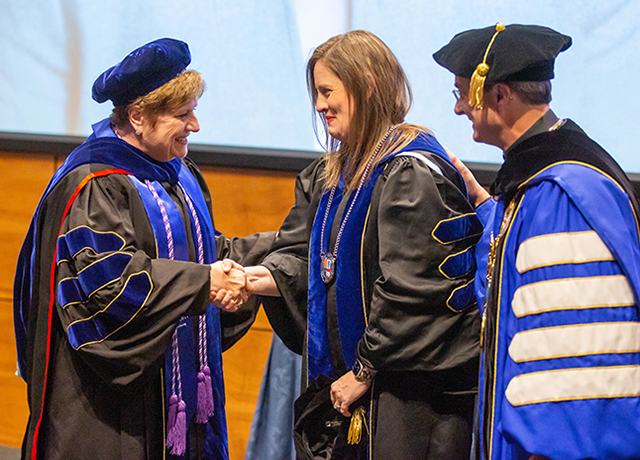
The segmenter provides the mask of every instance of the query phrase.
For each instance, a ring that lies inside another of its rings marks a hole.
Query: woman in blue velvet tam
[[[307,83],[315,114],[326,136],[326,154],[300,173],[296,186],[296,203],[280,229],[271,252],[260,266],[246,269],[258,292],[264,295],[263,304],[275,331],[291,349],[304,356],[302,382],[307,390],[296,403],[295,440],[299,458],[448,459],[468,459],[479,352],[479,321],[473,290],[474,246],[483,229],[468,202],[465,184],[442,146],[426,128],[404,122],[412,100],[409,83],[395,56],[377,36],[365,31],[354,31],[334,37],[315,49],[307,65]]]
[[[238,337],[227,335],[225,325],[234,325],[233,332],[244,330],[238,319],[208,304],[224,292],[229,310],[236,310],[252,290],[243,272],[236,267],[226,274],[217,260],[226,257],[248,265],[259,262],[273,240],[273,234],[257,234],[241,240],[229,240],[215,231],[211,214],[210,196],[202,175],[187,155],[188,136],[200,128],[194,111],[205,86],[199,73],[185,69],[191,60],[187,43],[165,37],[140,47],[98,77],[93,86],[93,98],[100,103],[111,100],[115,106],[111,117],[93,125],[93,134],[68,157],[49,184],[36,211],[22,249],[15,282],[15,324],[20,374],[27,381],[30,415],[23,445],[23,458],[38,459],[228,459],[221,351]]]

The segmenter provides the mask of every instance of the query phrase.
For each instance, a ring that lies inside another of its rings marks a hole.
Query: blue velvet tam
[[[99,103],[111,100],[115,106],[124,106],[129,104],[139,97],[147,94],[160,87],[174,78],[184,70],[192,60],[188,46],[185,42],[169,38],[162,38],[146,44],[133,51],[119,63],[102,73],[95,81],[92,88],[92,98]]]

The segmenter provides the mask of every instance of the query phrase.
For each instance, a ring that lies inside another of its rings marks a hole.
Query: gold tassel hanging
[[[362,438],[363,425],[368,431],[366,423],[365,411],[364,407],[360,406],[353,412],[348,433],[348,443],[353,445],[354,444],[359,444]]]
[[[485,52],[483,60],[476,68],[470,80],[469,99],[469,103],[470,107],[478,109],[483,109],[484,83],[490,67],[485,63],[490,49],[498,33],[506,29],[502,23],[496,23],[496,30]]]

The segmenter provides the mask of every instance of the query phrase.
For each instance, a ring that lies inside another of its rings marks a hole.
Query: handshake
[[[254,291],[254,287],[248,278],[244,267],[229,259],[225,259],[210,265],[210,303],[225,311],[233,312],[239,309],[242,305]]]

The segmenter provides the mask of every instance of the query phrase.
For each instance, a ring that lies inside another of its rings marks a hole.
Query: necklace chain
[[[118,130],[117,129],[116,125],[112,122],[111,121],[110,126],[117,138],[118,137],[119,139],[123,139],[122,138]]]
[[[393,131],[405,122],[402,122],[391,127],[386,133],[380,141],[377,146],[363,173],[350,206],[343,218],[337,235],[334,247],[333,252],[325,253],[322,249],[324,242],[324,237],[325,227],[337,185],[332,187],[325,212],[321,230],[321,238],[320,242],[321,248],[321,257],[324,268],[325,261],[329,261],[330,265],[329,272],[326,277],[323,275],[323,279],[327,284],[332,278],[335,270],[334,263],[336,259],[341,238],[344,228],[367,177],[368,173],[376,158],[382,146]]]

